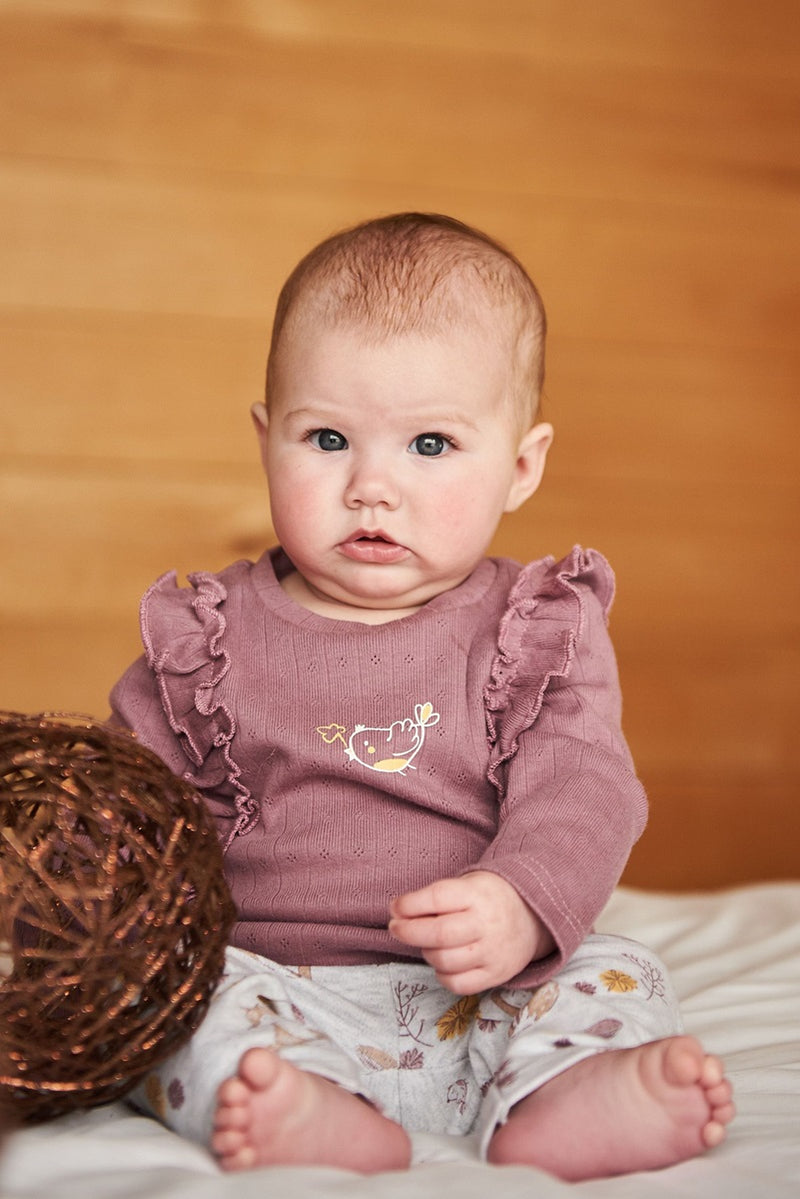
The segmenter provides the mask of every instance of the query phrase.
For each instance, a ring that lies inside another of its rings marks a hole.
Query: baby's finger
[[[461,878],[439,880],[414,892],[409,892],[392,900],[390,904],[390,914],[394,917],[409,919],[426,916],[433,916],[463,910],[469,905],[468,889]]]
[[[497,981],[485,966],[480,966],[473,969],[461,970],[440,970],[433,967],[436,973],[437,980],[445,987],[456,995],[478,995],[494,986]]]
[[[422,949],[451,949],[466,946],[475,941],[477,932],[472,914],[456,912],[441,916],[422,916],[410,919],[399,917],[392,917],[389,922],[388,930],[392,935],[405,944]]]
[[[452,948],[424,950],[422,955],[440,976],[454,976],[477,971],[484,968],[486,959],[480,944],[475,941],[467,945]]]

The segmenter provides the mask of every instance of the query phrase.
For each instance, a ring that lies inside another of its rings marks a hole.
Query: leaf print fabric
[[[445,1012],[436,1023],[437,1032],[440,1041],[448,1040],[452,1038],[464,1036],[470,1027],[480,1003],[480,996],[465,996],[460,999]]]
[[[611,1039],[618,1033],[623,1026],[622,1021],[610,1018],[606,1018],[598,1022],[585,1030],[588,1035],[597,1036],[606,1039]]]
[[[420,1044],[428,1044],[423,1038],[426,1020],[419,1017],[419,1001],[428,991],[428,985],[423,983],[399,981],[394,985],[393,994],[397,1025],[400,1031],[399,1036],[409,1037]]]
[[[423,1068],[425,1063],[424,1055],[418,1048],[402,1052],[399,1059],[399,1069],[415,1070]]]
[[[599,977],[606,987],[608,991],[622,993],[634,991],[638,988],[638,982],[628,974],[622,971],[612,969],[604,972]]]
[[[484,1151],[493,1130],[515,1104],[557,1074],[593,1053],[636,1045],[681,1031],[676,1005],[661,965],[649,952],[625,939],[591,935],[556,977],[531,990],[501,986],[479,995],[455,996],[439,984],[432,968],[423,963],[401,962],[360,967],[283,966],[235,948],[228,951],[225,978],[215,994],[207,1015],[189,1043],[139,1087],[135,1102],[181,1134],[197,1140],[211,1124],[219,1081],[234,1074],[243,1052],[253,1046],[267,1046],[300,1068],[322,1075],[352,1093],[360,1094],[410,1131],[473,1136]]]
[[[397,1069],[399,1065],[398,1061],[390,1054],[380,1049],[368,1046],[358,1045],[357,1050],[359,1059],[368,1069],[377,1070],[384,1070]]]
[[[551,1010],[559,998],[559,985],[553,980],[537,988],[526,1005],[524,1011],[538,1021]]]
[[[667,989],[664,972],[654,961],[631,954],[624,954],[625,958],[632,962],[639,969],[641,981],[647,992],[647,998],[656,997],[664,1001]]]

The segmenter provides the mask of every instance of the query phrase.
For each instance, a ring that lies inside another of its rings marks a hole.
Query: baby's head
[[[326,239],[306,255],[289,276],[278,298],[267,370],[266,402],[268,410],[281,366],[281,346],[286,335],[301,330],[342,327],[354,329],[367,340],[378,341],[411,333],[430,339],[456,328],[478,327],[507,356],[512,374],[509,398],[520,433],[536,421],[543,379],[546,318],[539,292],[518,260],[503,246],[485,234],[449,217],[436,214],[404,213],[371,220]]]
[[[543,371],[544,311],[537,291],[518,261],[491,239],[448,217],[407,214],[374,220],[326,240],[301,261],[285,285],[278,302],[268,366],[266,403],[254,406],[253,413],[268,481],[274,530],[293,568],[281,582],[294,601],[325,616],[374,622],[405,616],[466,579],[484,556],[503,513],[517,509],[538,487],[552,434],[550,426],[536,420]]]

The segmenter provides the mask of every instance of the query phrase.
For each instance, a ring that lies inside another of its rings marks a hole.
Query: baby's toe
[[[727,1131],[724,1124],[712,1119],[704,1127],[702,1135],[703,1142],[708,1149],[713,1148],[721,1144],[727,1135]]]
[[[215,1114],[213,1123],[215,1131],[241,1131],[248,1127],[249,1120],[247,1107],[243,1105],[221,1105]]]
[[[241,1130],[233,1128],[218,1128],[213,1133],[211,1139],[211,1148],[216,1155],[228,1157],[240,1153],[246,1144],[246,1139]]]
[[[257,1157],[255,1149],[249,1145],[245,1145],[238,1151],[234,1153],[224,1153],[215,1151],[218,1163],[223,1170],[230,1172],[235,1172],[252,1169],[257,1163]]]
[[[700,1078],[700,1084],[707,1089],[715,1087],[724,1081],[724,1068],[720,1059],[713,1055],[707,1055],[703,1062]]]
[[[705,1089],[706,1098],[713,1108],[717,1108],[730,1104],[732,1097],[732,1087],[730,1083],[727,1079],[723,1078],[722,1081],[715,1085]]]
[[[237,1107],[248,1103],[251,1092],[246,1083],[236,1076],[232,1076],[220,1084],[217,1093],[217,1104],[231,1107]]]

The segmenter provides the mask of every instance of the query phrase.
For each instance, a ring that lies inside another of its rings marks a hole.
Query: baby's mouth
[[[375,542],[392,545],[396,544],[392,539],[381,533],[361,533],[354,539],[363,542]]]
[[[406,556],[408,551],[382,530],[373,530],[359,529],[343,542],[340,547],[343,554],[353,560],[380,565],[393,563]]]
[[[371,530],[359,529],[347,539],[350,542],[359,542],[383,544],[393,546],[397,545],[394,539],[382,530]]]

